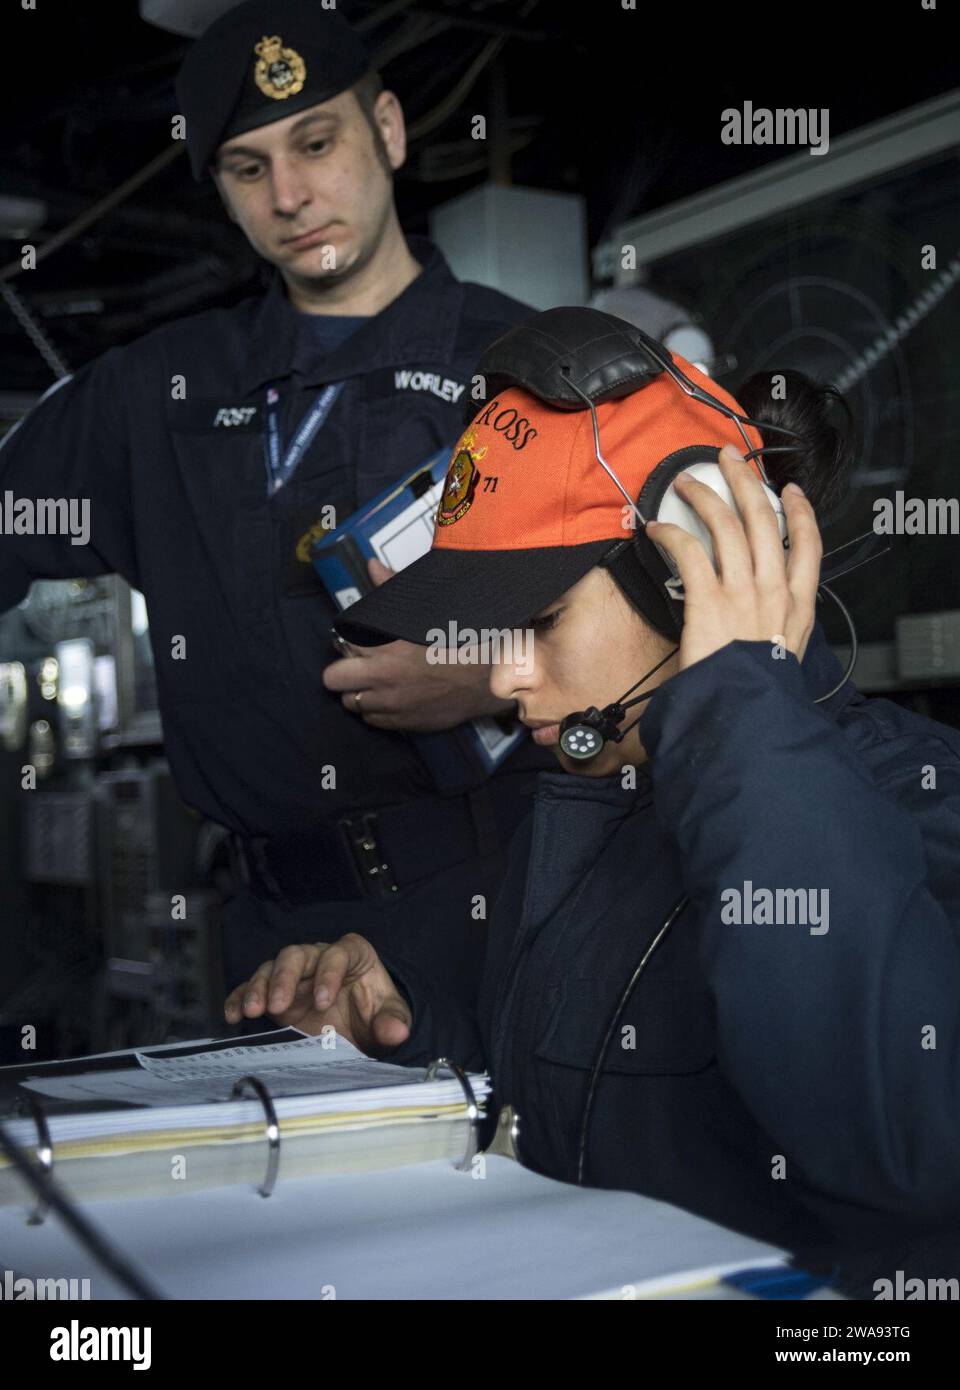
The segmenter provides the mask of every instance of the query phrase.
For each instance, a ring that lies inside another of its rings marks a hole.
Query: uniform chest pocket
[[[357,479],[358,497],[361,505],[385,488],[401,480],[442,449],[450,450],[463,429],[459,413],[454,405],[417,391],[400,392],[386,399],[371,400],[366,403],[359,422],[357,453]]]
[[[692,1073],[706,1068],[715,1056],[716,1042],[712,1003],[704,986],[696,980],[653,978],[640,980],[611,1038],[604,1063],[604,1072],[636,1075]],[[628,974],[621,980],[592,977],[573,977],[561,979],[544,1031],[534,1050],[537,1058],[588,1071],[593,1065],[611,1017],[628,983]]]
[[[292,552],[296,543],[286,498],[268,499],[264,445],[260,433],[242,424],[221,429],[199,428],[194,418],[188,429],[181,420],[172,434],[182,484],[189,504],[191,521],[171,546],[171,562],[177,565],[185,595],[182,623],[189,631],[188,646],[201,646],[219,670],[237,669],[254,678],[260,691],[277,689],[284,685],[283,656],[277,619],[276,596],[286,542]],[[211,679],[204,663],[203,689]],[[178,689],[187,685],[181,676]]]
[[[286,596],[313,597],[327,593],[313,565],[313,547],[316,542],[328,538],[332,530],[353,512],[352,478],[346,466],[337,466],[316,477],[294,480],[286,487],[281,510],[276,517],[276,570],[282,594]]]

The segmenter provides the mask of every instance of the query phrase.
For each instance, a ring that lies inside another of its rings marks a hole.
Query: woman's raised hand
[[[709,656],[733,640],[765,641],[784,646],[801,661],[813,628],[823,545],[813,508],[799,488],[789,483],[781,493],[790,544],[785,552],[775,515],[756,472],[731,446],[724,446],[719,455],[719,465],[736,501],[740,516],[708,485],[680,474],[674,485],[680,497],[696,511],[711,533],[718,568],[716,572],[704,547],[696,537],[670,523],[648,523],[648,537],[669,553],[675,562],[684,586],[684,618],[678,666],[681,670]]]

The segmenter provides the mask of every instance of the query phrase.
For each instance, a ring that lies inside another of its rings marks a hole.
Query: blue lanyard
[[[272,496],[289,480],[309,446],[325,422],[330,410],[343,387],[344,382],[334,382],[326,387],[302,420],[285,454],[281,458],[281,446],[278,405],[280,397],[275,387],[269,387],[266,395],[267,441],[266,459],[268,479],[268,496]]]

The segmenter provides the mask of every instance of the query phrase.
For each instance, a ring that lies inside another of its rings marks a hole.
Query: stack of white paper
[[[137,1066],[34,1078],[22,1084],[36,1095],[75,1102],[126,1102],[137,1107],[48,1116],[57,1177],[76,1198],[89,1200],[133,1192],[171,1195],[194,1188],[258,1180],[266,1162],[265,1113],[259,1098],[229,1099],[239,1078],[256,1075],[269,1090],[279,1125],[284,1172],[288,1175],[366,1170],[464,1153],[472,1114],[462,1085],[452,1076],[425,1081],[426,1071],[387,1064],[364,1056],[341,1036],[299,1036],[293,1041],[253,1044],[183,1055],[134,1054]],[[5,1160],[0,1159],[0,1205],[25,1202],[23,1182]],[[36,1131],[31,1120],[17,1120],[7,1125],[13,1138],[28,1149],[36,1146]],[[479,1108],[489,1094],[489,1078],[475,1075],[470,1082]]]

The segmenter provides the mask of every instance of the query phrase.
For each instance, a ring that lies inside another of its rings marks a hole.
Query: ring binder
[[[520,1116],[511,1104],[500,1108],[495,1135],[486,1149],[487,1154],[504,1156],[519,1162],[519,1146]]]
[[[467,1143],[463,1159],[455,1167],[462,1172],[470,1168],[479,1148],[479,1128],[480,1110],[472,1086],[465,1072],[454,1062],[446,1058],[439,1058],[429,1064],[424,1079],[425,1083],[434,1080],[441,1069],[448,1069],[459,1083],[467,1100],[469,1128]]]
[[[253,1089],[263,1108],[266,1120],[266,1127],[265,1131],[268,1143],[268,1158],[264,1181],[257,1190],[262,1198],[267,1198],[273,1193],[279,1169],[280,1153],[280,1127],[271,1095],[265,1084],[255,1075],[248,1075],[238,1079],[231,1091],[231,1100],[242,1097],[244,1088],[248,1085]]]
[[[46,1114],[35,1098],[28,1094],[18,1094],[15,1100],[14,1113],[27,1111],[33,1121],[37,1134],[36,1159],[48,1176],[52,1176],[54,1155]],[[25,1224],[37,1226],[43,1223],[49,1211],[49,1203],[42,1198],[38,1198]]]

